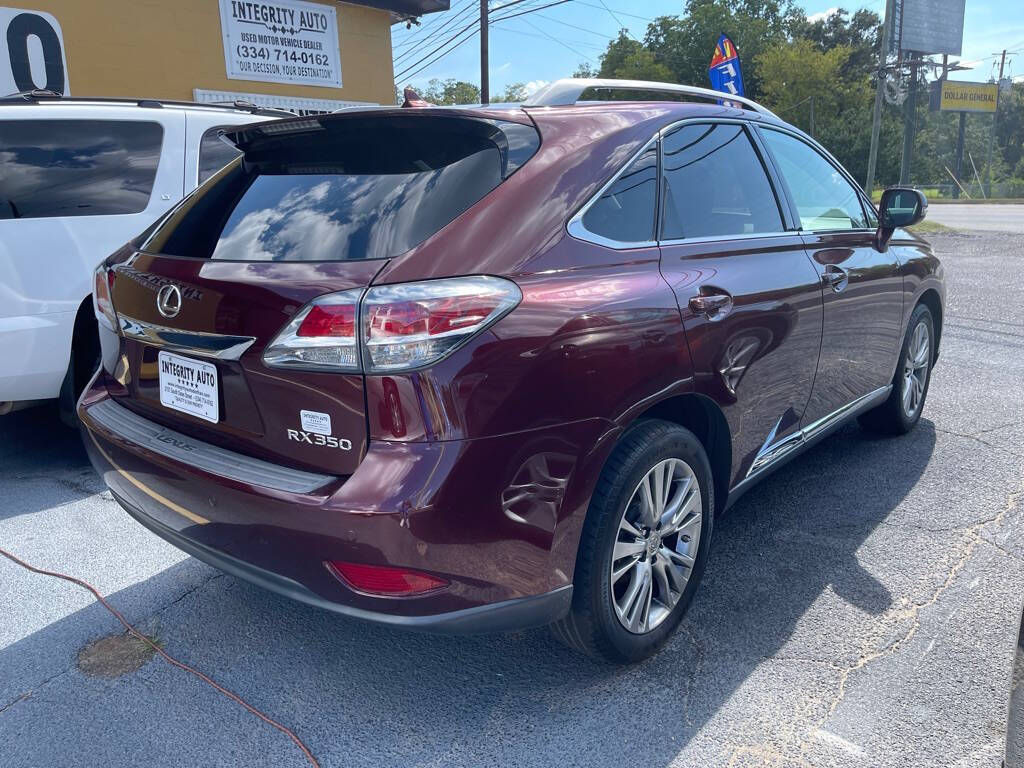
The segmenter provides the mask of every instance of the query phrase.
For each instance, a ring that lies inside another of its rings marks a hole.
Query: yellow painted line
[[[119,475],[148,496],[195,523],[203,525],[208,524],[209,520],[194,513],[170,500],[148,487],[117,465],[109,455],[100,445],[90,429],[89,435],[98,450]]]

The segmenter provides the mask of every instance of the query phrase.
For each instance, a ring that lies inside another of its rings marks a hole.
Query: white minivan
[[[219,128],[291,115],[240,103],[228,106],[158,101],[71,99],[35,92],[0,99],[0,415],[28,401],[60,398],[62,415],[72,420],[77,396],[91,375],[99,352],[91,298],[93,271],[98,262],[144,230],[166,210],[234,157],[236,150],[218,138]]]

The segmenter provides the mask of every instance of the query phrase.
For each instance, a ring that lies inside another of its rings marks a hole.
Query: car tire
[[[919,421],[924,407],[931,379],[931,371],[935,354],[934,349],[935,331],[932,313],[926,305],[918,304],[911,315],[892,382],[892,391],[885,402],[860,416],[857,420],[865,430],[878,434],[899,435],[908,433]]]
[[[99,343],[95,323],[82,335],[75,336],[71,350],[68,368],[60,389],[58,404],[58,412],[63,423],[73,429],[78,429],[77,401],[100,364],[100,356]]]
[[[654,654],[667,641],[681,620],[703,575],[710,545],[714,505],[712,473],[703,445],[693,433],[676,424],[659,420],[641,420],[625,431],[601,472],[584,524],[575,568],[573,601],[569,614],[551,626],[556,637],[568,646],[596,658],[616,663],[634,663]],[[651,527],[642,523],[656,519],[658,509],[664,510],[666,516]],[[631,602],[631,589],[639,590]]]

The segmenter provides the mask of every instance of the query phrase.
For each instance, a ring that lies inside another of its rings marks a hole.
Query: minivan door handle
[[[727,293],[714,288],[714,292],[701,293],[689,299],[688,306],[694,314],[704,316],[710,320],[717,320],[726,315],[733,306],[733,297]]]
[[[822,281],[827,285],[831,287],[834,292],[841,292],[848,284],[848,276],[846,271],[832,263],[825,266],[822,276]]]

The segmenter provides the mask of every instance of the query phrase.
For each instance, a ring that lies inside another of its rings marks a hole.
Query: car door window
[[[10,120],[0,122],[0,218],[34,218],[126,214],[142,212],[148,205],[159,163],[163,130],[159,123],[138,121],[60,120]]]
[[[730,123],[686,124],[663,138],[664,217],[661,238],[668,240],[704,237],[718,237],[781,232],[784,228],[779,206],[763,165],[742,125]]]
[[[198,183],[200,184],[243,153],[239,150],[219,137],[221,133],[237,127],[235,126],[217,126],[207,130],[201,138],[199,147],[198,162]]]
[[[869,227],[858,191],[832,163],[807,143],[789,134],[774,130],[763,129],[763,136],[788,187],[799,216],[802,230],[811,231],[826,231],[860,229]]]
[[[646,150],[629,165],[620,175],[590,206],[583,215],[583,226],[589,232],[620,243],[632,243],[651,242],[654,238],[657,191],[657,145]]]

